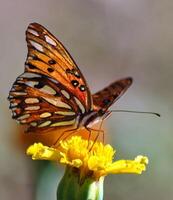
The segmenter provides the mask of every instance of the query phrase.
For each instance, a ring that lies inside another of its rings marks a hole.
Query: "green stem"
[[[104,178],[102,177],[97,181],[90,177],[88,177],[81,181],[80,178],[80,172],[78,169],[67,167],[65,173],[58,186],[57,193],[57,200],[99,200],[103,200],[103,184]]]

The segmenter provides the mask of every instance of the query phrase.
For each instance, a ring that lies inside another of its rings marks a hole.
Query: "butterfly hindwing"
[[[128,77],[114,82],[100,91],[92,95],[93,100],[93,104],[96,109],[101,109],[105,111],[116,101],[120,98],[129,87],[132,83],[132,78]]]
[[[18,122],[22,124],[26,124],[30,125],[33,130],[33,127],[37,128],[61,126],[64,124],[71,125],[75,123],[77,113],[81,112],[75,102],[74,98],[71,93],[67,92],[63,86],[63,85],[48,77],[44,76],[40,74],[28,73],[24,73],[17,78],[9,94],[10,106],[12,110],[13,118],[15,118]]]

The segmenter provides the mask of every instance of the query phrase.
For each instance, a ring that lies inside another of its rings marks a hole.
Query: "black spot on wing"
[[[66,73],[71,73],[71,71],[68,67],[68,69],[66,69]]]
[[[80,88],[80,91],[84,92],[86,89],[85,85],[80,85],[79,90]]]
[[[25,64],[31,69],[36,69],[36,67],[30,63]]]
[[[74,87],[77,87],[79,84],[80,83],[76,80],[72,80],[71,82]]]
[[[34,88],[41,89],[43,86],[44,88],[45,83],[41,81],[36,85],[35,84]]]
[[[52,59],[47,62],[51,65],[56,64],[56,61]]]
[[[72,69],[72,73],[75,77],[80,78],[80,74],[79,73],[76,69]]]
[[[70,70],[69,67],[67,70],[66,68],[66,73],[74,75],[76,78],[81,78],[81,77],[78,71],[75,69]]]
[[[51,73],[54,72],[54,69],[50,68],[47,68],[47,71]]]

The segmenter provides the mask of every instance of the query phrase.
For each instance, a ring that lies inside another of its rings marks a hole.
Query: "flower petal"
[[[141,174],[143,170],[144,172],[146,169],[146,164],[148,164],[148,158],[144,156],[138,156],[133,160],[120,160],[113,163],[112,164],[111,166],[106,169],[106,172],[109,173],[117,174],[118,173],[132,173]]]
[[[60,154],[56,149],[45,146],[43,144],[39,143],[34,143],[34,144],[30,146],[27,150],[27,155],[32,155],[32,159],[35,160],[57,160],[55,161],[59,160],[60,156]]]

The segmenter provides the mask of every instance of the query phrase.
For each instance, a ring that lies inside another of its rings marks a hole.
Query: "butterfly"
[[[27,132],[37,132],[48,131],[56,128],[70,130],[76,130],[81,127],[88,128],[93,123],[99,119],[103,119],[106,115],[110,113],[108,109],[128,88],[132,83],[132,78],[128,77],[114,82],[108,86],[92,95],[85,79],[74,60],[60,41],[53,36],[48,30],[38,23],[31,23],[26,30],[26,38],[28,50],[24,73],[19,76],[14,83],[9,93],[10,108],[12,111],[12,117],[17,120],[21,124],[28,125]]]

